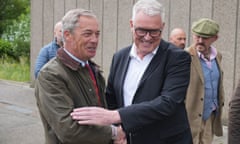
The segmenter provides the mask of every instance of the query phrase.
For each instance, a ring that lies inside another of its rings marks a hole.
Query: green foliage
[[[0,38],[0,79],[4,79],[17,81],[21,81],[25,82],[30,80],[30,61],[29,63],[30,55],[30,0],[0,0]]]
[[[9,42],[4,40],[0,39],[0,57],[2,60],[6,58],[5,57],[9,55],[10,56],[12,52],[11,53],[12,50],[12,46],[13,48],[12,43]]]
[[[26,14],[30,12],[27,10],[30,6],[30,0],[0,0],[0,18],[0,36],[1,36],[7,25],[11,25],[13,20],[20,16],[22,14]]]
[[[4,61],[0,65],[0,79],[4,79],[17,81],[24,82],[29,82],[30,80],[30,63],[28,58],[24,57],[20,57],[20,59],[19,61],[15,61],[15,60],[9,57],[6,57]]]
[[[12,21],[12,25],[6,26],[4,33],[2,35],[2,39],[3,39],[12,43],[12,45],[11,54],[8,53],[7,55],[11,56],[17,60],[22,56],[26,57],[30,57],[30,15],[29,13],[27,14],[21,14],[17,19],[13,20]]]

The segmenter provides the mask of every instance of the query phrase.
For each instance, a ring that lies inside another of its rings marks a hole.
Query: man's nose
[[[203,42],[203,38],[201,37],[199,37],[198,40],[198,42],[202,43]]]
[[[145,36],[143,37],[147,40],[148,40],[152,38],[152,35],[151,37],[150,32],[147,32]]]
[[[95,34],[94,33],[91,37],[91,41],[94,42],[98,42],[99,38],[99,36]]]

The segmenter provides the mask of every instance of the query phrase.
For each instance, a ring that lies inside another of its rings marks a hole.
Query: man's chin
[[[201,45],[197,45],[196,48],[197,50],[202,51],[206,48],[205,47]]]
[[[180,48],[184,49],[185,47],[185,45],[180,45]]]
[[[96,53],[97,52],[89,52],[88,55],[89,58],[91,58],[95,57]]]

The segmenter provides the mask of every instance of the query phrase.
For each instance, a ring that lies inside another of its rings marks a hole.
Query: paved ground
[[[44,137],[43,130],[41,122],[36,105],[35,100],[34,93],[34,89],[30,88],[29,84],[23,83],[12,82],[8,81],[0,80],[0,144],[44,144]],[[224,127],[224,136],[219,138],[215,138],[214,143],[212,144],[227,144],[227,127]]]
[[[36,107],[34,93],[34,89],[30,88],[28,84],[5,81],[0,80],[0,144],[44,144],[43,134],[43,130],[38,112]]]

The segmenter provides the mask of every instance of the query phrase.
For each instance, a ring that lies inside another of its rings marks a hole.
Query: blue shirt
[[[46,45],[42,48],[41,49],[37,57],[35,65],[34,74],[35,78],[37,78],[39,72],[42,67],[51,59],[56,56],[57,51],[60,46],[57,44],[55,40],[50,43]]]

